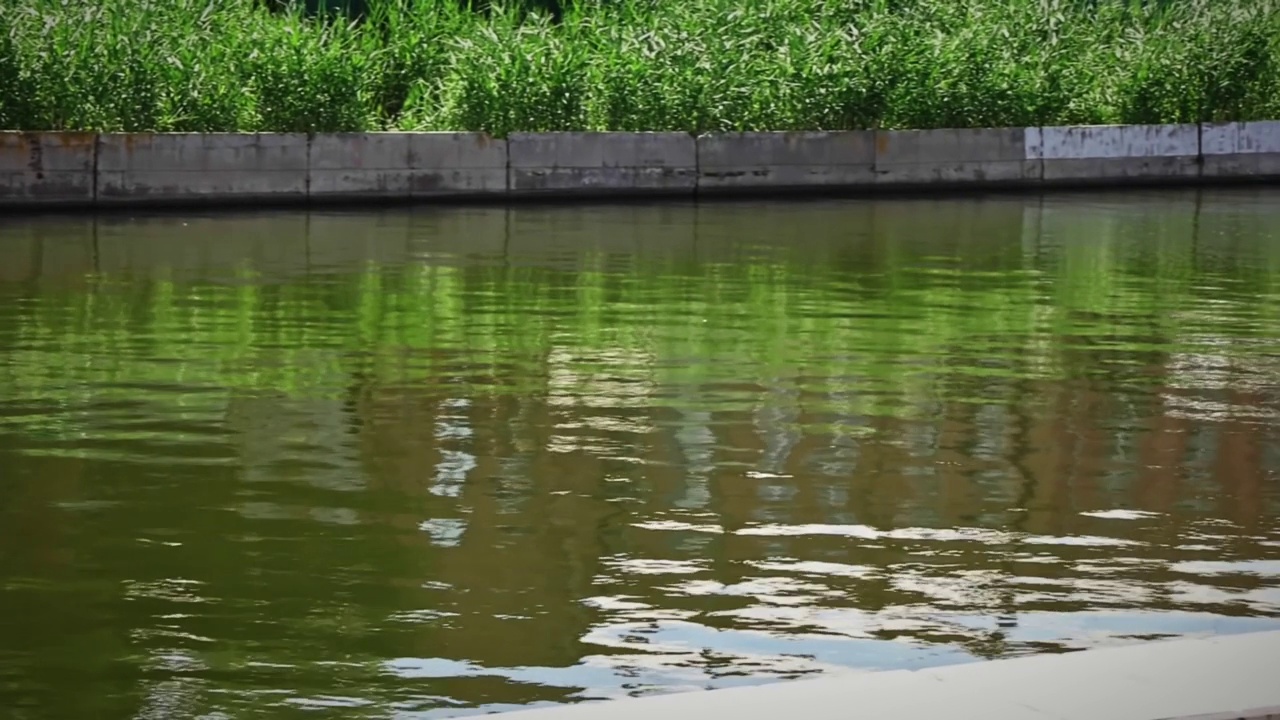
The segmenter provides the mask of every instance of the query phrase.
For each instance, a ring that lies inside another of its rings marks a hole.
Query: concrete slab
[[[483,196],[508,193],[508,140],[494,138],[485,133],[440,132],[436,133],[413,133],[410,138],[410,190],[413,197],[420,198],[447,196]]]
[[[94,166],[96,133],[0,132],[0,206],[13,205],[87,205],[94,200]]]
[[[509,169],[508,191],[514,195],[557,195],[580,196],[620,195],[693,195],[697,182],[697,152],[694,137],[684,133],[514,133],[508,139]]]
[[[921,670],[841,675],[822,679],[504,713],[513,720],[636,720],[653,717],[675,720],[732,717],[741,720],[774,720],[779,717],[802,717],[806,720],[847,720],[851,718],[933,718],[1035,720],[1162,720],[1199,718],[1269,720],[1280,714],[1280,631],[1204,639],[1164,641],[1054,655],[1042,655]]]
[[[241,133],[213,134],[137,134],[99,134],[97,152],[97,201],[103,204],[224,203],[306,201],[308,180],[308,137],[304,134],[263,134]]]
[[[963,129],[880,131],[875,134],[875,171],[877,184],[933,186],[958,185],[1024,185],[1039,182],[1041,163],[1037,152],[1027,150],[1040,142],[1038,128],[1006,128],[1002,129]]]
[[[407,199],[411,196],[410,133],[321,133],[312,137],[309,146],[309,196],[318,199]]]
[[[697,138],[698,193],[733,192],[747,189],[800,190],[867,187],[874,184],[875,133],[870,131],[849,132],[756,132],[707,134]]]
[[[1175,184],[1196,182],[1200,176],[1200,164],[1197,156],[1174,158],[1107,158],[1060,160],[1045,160],[1044,183],[1051,185],[1093,186],[1139,180],[1145,183],[1164,183]]]
[[[1244,123],[1230,122],[1232,123],[1208,123],[1201,125],[1201,155],[1236,155],[1242,152],[1240,145],[1240,136]]]
[[[1200,145],[1199,126],[1194,124],[1177,125],[1071,126],[1041,128],[1044,182],[1054,184],[1074,184],[1127,179],[1166,182],[1186,182],[1200,177],[1199,149]]]
[[[1254,179],[1259,180],[1280,177],[1280,121],[1210,124],[1201,126],[1201,149],[1204,177],[1243,180]]]
[[[1151,644],[1156,648],[1140,646],[1113,651],[1094,651],[1064,655],[1043,655],[1002,663],[983,663],[922,672],[954,686],[958,685],[979,696],[994,694],[1037,709],[1058,720],[1131,720],[1165,718],[1219,711],[1242,712],[1280,702],[1277,692],[1280,670],[1273,665],[1239,663],[1232,671],[1215,676],[1212,690],[1204,684],[1206,660],[1213,656],[1214,647],[1203,639]],[[1238,651],[1220,660],[1256,655],[1258,660],[1265,660],[1266,652],[1246,651],[1247,644],[1233,644]],[[1270,642],[1271,653],[1280,649],[1280,634]],[[1087,691],[1064,692],[1064,684]]]
[[[1042,157],[1047,160],[1076,159],[1125,159],[1149,157],[1177,157],[1196,156],[1199,152],[1198,124],[1176,125],[1080,126],[1042,127]]]
[[[1280,153],[1280,121],[1268,121],[1266,122],[1257,122],[1241,123],[1239,127],[1238,140],[1238,151],[1259,154],[1273,154]]]

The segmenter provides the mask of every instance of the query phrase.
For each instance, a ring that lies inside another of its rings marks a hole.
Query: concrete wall
[[[1197,125],[1065,127],[899,131],[732,133],[693,136],[682,133],[519,133],[504,141],[479,133],[197,134],[0,133],[0,207],[191,203],[232,204],[250,202],[291,203],[479,197],[506,197],[717,194],[836,190],[865,193],[879,189],[1009,186],[1099,185],[1122,183],[1280,180],[1280,121]]]
[[[158,134],[140,133],[136,134],[103,134],[99,136],[97,155],[97,202],[104,204],[118,203],[227,202],[278,202],[284,200],[306,200],[308,180],[308,137],[302,134]]]
[[[1040,160],[1035,150],[1039,142],[1039,128],[1008,128],[1004,129],[950,129],[907,131],[879,131],[875,138],[875,181],[877,185],[896,186],[975,185],[1023,185],[1037,182],[1040,177]]]
[[[1280,178],[1280,121],[1245,123],[1205,124],[1201,130],[1202,173],[1205,178],[1228,179],[1247,177]]]
[[[697,152],[694,137],[685,133],[514,133],[508,139],[509,162],[508,192],[514,195],[568,195],[572,196],[654,194],[693,195],[697,186]]]
[[[418,198],[447,196],[505,194],[508,188],[508,140],[496,139],[484,133],[414,133],[410,141],[410,164],[413,169],[411,188],[413,197]]]
[[[0,207],[8,205],[70,205],[91,203],[94,198],[94,171],[96,135],[92,133],[34,133],[0,132]]]
[[[875,133],[870,131],[828,132],[729,133],[704,135],[697,138],[698,193],[737,192],[748,190],[807,190],[869,185],[874,181]]]
[[[308,146],[308,196],[318,198],[367,198],[371,199],[406,200],[411,197],[410,133],[336,133],[315,135]]]
[[[309,144],[309,197],[320,199],[371,199],[402,200],[450,195],[463,196],[505,193],[507,164],[506,142],[481,133],[336,133],[315,135]]]
[[[1148,181],[1186,182],[1200,177],[1199,126],[1194,124],[1179,125],[1087,126],[1042,127],[1041,150],[1044,170],[1043,181],[1052,184],[1089,184],[1126,179]]]

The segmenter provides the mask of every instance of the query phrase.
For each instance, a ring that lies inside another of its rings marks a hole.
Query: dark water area
[[[1191,636],[1280,628],[1280,191],[1251,189],[937,200],[692,204],[0,219],[0,707],[12,718],[438,718],[530,706],[759,683],[831,673],[927,666]]]

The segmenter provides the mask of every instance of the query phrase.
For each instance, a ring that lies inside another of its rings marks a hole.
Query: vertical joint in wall
[[[313,130],[306,133],[306,145],[304,149],[305,164],[304,179],[304,204],[310,204],[311,200],[312,171],[311,160],[311,148],[316,134]]]
[[[97,206],[98,202],[99,170],[99,158],[101,143],[101,134],[95,133],[92,145],[93,149],[91,159],[91,189],[90,202],[91,206]],[[96,220],[95,222],[95,256],[96,254]]]

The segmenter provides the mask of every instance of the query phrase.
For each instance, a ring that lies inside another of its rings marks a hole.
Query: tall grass
[[[1005,126],[1035,124],[1204,121],[1280,117],[1280,0],[586,0],[567,6],[556,21],[547,13],[487,4],[481,13],[456,0],[371,0],[360,18],[277,9],[261,0],[0,0],[0,128],[191,131],[432,129],[485,130],[501,135],[518,130],[677,130],[824,129]]]

